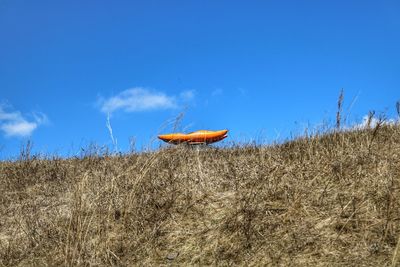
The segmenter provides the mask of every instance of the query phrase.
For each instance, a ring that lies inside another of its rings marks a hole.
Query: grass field
[[[400,125],[379,125],[361,130],[332,131],[296,138],[280,144],[266,146],[256,145],[241,145],[218,148],[211,147],[196,149],[184,146],[168,147],[152,152],[133,153],[124,155],[91,154],[81,157],[67,159],[38,157],[30,154],[29,146],[22,151],[19,161],[0,162],[0,266],[103,266],[218,265],[267,266],[285,265],[298,266],[400,266]]]

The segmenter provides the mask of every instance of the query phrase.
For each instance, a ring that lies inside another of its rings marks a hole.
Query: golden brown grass
[[[300,138],[280,144],[268,146],[245,145],[222,148],[207,148],[195,149],[182,146],[164,148],[154,152],[114,156],[106,155],[89,155],[80,158],[60,159],[45,159],[29,155],[29,146],[18,161],[0,163],[0,266],[44,266],[113,265],[117,266],[202,265],[222,265],[262,266],[269,265],[317,266],[400,266],[399,240],[400,234],[400,126],[381,125],[371,129],[341,132],[337,131]]]

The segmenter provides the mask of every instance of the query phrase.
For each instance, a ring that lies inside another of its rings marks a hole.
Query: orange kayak
[[[200,130],[188,134],[178,133],[174,133],[162,135],[159,135],[158,138],[168,143],[176,144],[183,143],[192,144],[190,145],[199,144],[208,144],[220,141],[227,137],[227,134],[228,130],[212,131],[204,130]]]

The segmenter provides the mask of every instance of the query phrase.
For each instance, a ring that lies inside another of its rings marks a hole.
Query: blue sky
[[[111,146],[112,142],[106,124],[108,115],[120,151],[127,151],[130,137],[136,139],[136,149],[159,144],[154,139],[158,133],[171,131],[173,125],[166,123],[185,110],[181,130],[193,131],[199,129],[230,129],[230,141],[264,139],[268,142],[287,137],[309,125],[315,126],[324,121],[334,121],[337,97],[341,88],[345,90],[345,110],[352,123],[360,122],[370,109],[385,113],[395,119],[395,104],[400,95],[400,1],[131,1],[56,1],[0,0],[0,158],[11,158],[17,155],[21,145],[29,139],[33,141],[35,152],[73,156],[91,142]]]

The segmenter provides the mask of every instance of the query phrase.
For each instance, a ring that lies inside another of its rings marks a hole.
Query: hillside
[[[306,266],[399,266],[400,259],[400,126],[382,125],[371,129],[329,133],[295,139],[284,143],[265,147],[256,145],[194,149],[182,146],[164,148],[154,152],[114,156],[105,155],[66,159],[46,159],[29,155],[29,150],[22,153],[19,161],[0,163],[0,266],[42,266],[113,265],[117,266],[202,265],[237,265],[250,266],[281,265]]]

